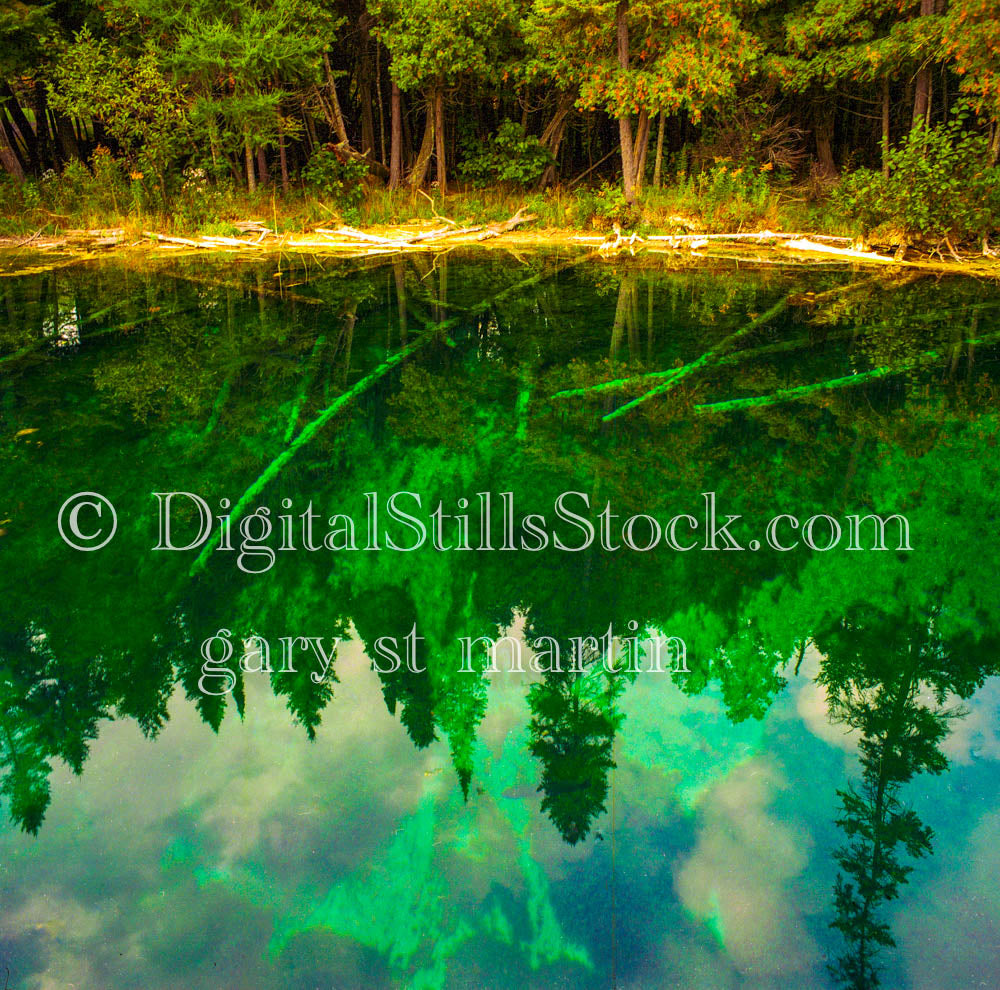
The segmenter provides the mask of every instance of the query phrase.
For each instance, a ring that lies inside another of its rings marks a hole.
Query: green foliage
[[[865,231],[893,228],[905,237],[931,241],[981,239],[996,230],[1000,213],[1000,168],[989,164],[988,142],[982,135],[965,129],[963,117],[957,116],[942,126],[913,128],[889,155],[889,178],[869,169],[861,169],[845,177],[836,192],[836,199],[846,211],[855,216]]]
[[[99,147],[92,156],[91,167],[78,160],[69,161],[60,173],[50,168],[37,180],[26,180],[21,184],[0,175],[0,212],[11,220],[1,228],[15,233],[48,225],[55,218],[73,219],[92,227],[91,218],[116,221],[133,207],[133,197],[123,164],[115,160],[106,149]]]
[[[718,216],[721,211],[729,212],[729,221],[738,225],[751,223],[767,211],[772,194],[766,173],[749,167],[732,167],[723,162],[713,168],[694,177],[691,182],[696,195],[706,210],[711,210]]]
[[[170,80],[155,49],[147,46],[136,58],[129,56],[105,40],[96,40],[85,28],[64,51],[57,67],[49,98],[52,109],[71,116],[89,117],[102,122],[112,137],[121,144],[137,172],[149,173],[165,197],[167,174],[186,149],[190,131],[187,99],[184,91]]]
[[[951,0],[945,21],[943,42],[946,49],[954,61],[956,70],[961,78],[961,87],[983,108],[994,114],[1000,112],[1000,23],[995,0]]]
[[[304,181],[323,196],[328,198],[337,204],[343,212],[345,219],[358,223],[358,209],[363,193],[363,180],[368,173],[368,165],[356,159],[341,160],[333,150],[321,149],[312,156],[302,173]]]
[[[240,229],[233,224],[227,221],[211,221],[204,224],[199,228],[198,233],[207,236],[225,236],[234,237],[240,235]]]
[[[741,76],[753,66],[760,53],[759,43],[744,27],[735,4],[718,0],[687,0],[666,4],[635,0],[626,4],[625,21],[630,42],[627,68],[621,66],[617,47],[616,6],[606,0],[534,0],[523,28],[533,54],[527,65],[528,75],[547,78],[564,87],[575,85],[579,91],[578,107],[590,109],[603,108],[615,117],[644,109],[650,112],[687,110],[696,121],[705,109],[729,98]]]
[[[623,189],[619,185],[606,182],[599,187],[594,196],[594,210],[591,219],[592,225],[597,229],[608,229],[615,224],[624,229],[632,228],[639,222],[640,216],[635,207],[627,202]]]
[[[211,153],[211,162],[198,162],[219,176],[228,169],[220,160],[223,153],[239,157],[248,148],[273,147],[281,133],[290,131],[281,108],[296,88],[308,87],[319,80],[323,56],[342,20],[334,17],[328,8],[311,0],[188,0],[167,5],[153,0],[108,0],[108,17],[124,41],[134,37],[138,25],[145,38],[154,38],[159,63],[186,95],[186,120],[192,139]],[[128,91],[132,83],[125,77],[121,88]]]
[[[812,0],[794,5],[785,21],[785,33],[771,59],[772,70],[786,87],[804,92],[811,87],[833,88],[837,83],[879,80],[887,73],[895,75],[904,71],[912,72],[939,52],[944,19],[939,15],[922,15],[919,0]]]
[[[210,182],[206,169],[189,164],[184,170],[181,188],[172,205],[172,210],[182,230],[197,232],[201,234],[221,236],[237,236],[239,232],[231,223],[221,218],[240,211],[237,201],[239,191],[232,179],[228,178],[222,181]]]
[[[6,79],[33,67],[33,62],[44,54],[58,34],[58,29],[51,16],[53,5],[33,2],[13,2],[0,5],[0,75]]]
[[[505,120],[500,126],[496,134],[486,142],[477,142],[468,150],[468,154],[459,171],[475,185],[483,185],[493,182],[501,182],[524,186],[530,185],[538,180],[552,160],[548,150],[537,137],[527,135],[520,123],[512,120]]]
[[[648,191],[644,205],[647,218],[661,226],[676,225],[676,215],[699,219],[702,226],[712,230],[734,230],[762,225],[775,225],[778,209],[779,194],[772,185],[771,170],[748,165],[737,167],[728,162],[718,162],[708,169],[687,176],[687,149],[682,148],[670,170],[676,177],[674,185],[663,191]]]
[[[507,0],[475,0],[458,4],[450,0],[367,0],[368,11],[376,18],[375,33],[392,55],[390,74],[402,90],[433,89],[453,83],[466,74],[499,81],[503,59],[499,57],[513,32],[516,7]]]

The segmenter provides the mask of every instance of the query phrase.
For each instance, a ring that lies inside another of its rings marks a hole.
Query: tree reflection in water
[[[997,672],[997,616],[992,496],[998,487],[993,349],[968,345],[959,325],[975,325],[978,340],[999,299],[987,286],[862,284],[839,272],[814,275],[813,293],[803,296],[798,274],[669,272],[641,265],[623,271],[538,258],[516,275],[499,262],[447,262],[425,271],[418,260],[317,272],[283,295],[251,268],[230,272],[179,264],[166,273],[102,267],[53,272],[0,285],[3,440],[0,470],[7,565],[0,569],[0,789],[13,822],[36,834],[52,798],[48,782],[54,759],[81,773],[104,720],[133,718],[151,739],[163,728],[171,696],[180,688],[215,730],[230,709],[245,714],[244,673],[233,656],[233,694],[214,698],[199,690],[201,640],[225,626],[239,636],[356,635],[372,657],[377,639],[421,630],[427,671],[380,673],[383,699],[419,749],[445,737],[465,800],[476,801],[474,747],[489,700],[489,675],[461,673],[455,646],[460,637],[498,636],[523,617],[525,642],[593,635],[627,623],[684,637],[692,672],[674,679],[691,696],[716,688],[731,720],[762,719],[793,673],[802,642],[815,643],[831,719],[858,736],[859,776],[841,788],[833,923],[844,945],[830,969],[838,984],[877,987],[880,950],[894,943],[884,909],[931,846],[931,832],[907,804],[907,784],[948,768],[940,747],[959,704]],[[914,552],[557,552],[296,554],[259,577],[241,574],[223,554],[192,578],[190,555],[151,554],[155,490],[185,490],[235,500],[266,472],[267,499],[337,507],[364,491],[420,491],[428,505],[482,492],[513,492],[519,513],[548,512],[561,491],[587,492],[595,505],[667,519],[715,491],[720,506],[759,526],[776,513],[904,512],[910,522]],[[541,808],[567,844],[583,842],[607,808],[616,734],[629,731],[621,704],[637,674],[607,672],[594,655],[590,670],[539,674],[525,687]],[[109,495],[125,521],[111,550],[74,555],[58,540],[52,520],[65,495],[91,489]],[[338,718],[336,659],[320,684],[307,669],[270,675],[272,688],[311,739],[325,718]],[[696,405],[823,381],[889,362],[906,373],[740,413],[701,415]],[[689,364],[724,342],[700,371],[607,425],[600,418],[648,390],[660,371]],[[358,381],[371,382],[288,460],[279,455]],[[79,334],[69,350],[45,328],[65,323],[71,313]],[[935,347],[945,358],[929,367],[912,362]]]

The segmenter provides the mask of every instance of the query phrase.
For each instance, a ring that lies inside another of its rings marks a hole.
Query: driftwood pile
[[[803,252],[813,252],[842,257],[893,262],[895,259],[868,251],[857,250],[849,246],[853,243],[850,238],[830,235],[795,233],[776,233],[768,230],[750,233],[742,232],[705,234],[698,233],[640,236],[634,233],[625,235],[616,223],[610,236],[604,239],[597,249],[600,255],[614,256],[626,250],[634,255],[638,246],[654,253],[672,252],[687,248],[693,254],[715,242],[738,244],[753,243],[773,249]],[[599,241],[600,237],[581,237],[574,238],[581,241]]]
[[[284,251],[330,252],[346,257],[365,257],[421,250],[448,249],[496,238],[538,218],[522,209],[503,222],[465,226],[438,214],[430,197],[425,195],[432,205],[433,218],[428,229],[396,228],[373,233],[350,226],[319,227],[302,234],[279,234],[260,219],[248,219],[233,224],[240,236],[203,235],[196,237],[173,236],[145,230],[140,238],[125,229],[69,230],[57,236],[43,234],[41,230],[22,238],[0,238],[0,245],[44,251],[74,252],[77,258],[91,257],[100,250],[146,246],[154,241],[160,249],[177,251],[206,250],[247,252]],[[650,234],[645,236],[621,230],[616,224],[611,234],[584,235],[543,230],[531,236],[532,245],[539,247],[575,241],[594,250],[595,257],[604,259],[640,254],[680,256],[694,261],[727,259],[764,265],[813,264],[828,262],[863,263],[922,271],[969,274],[996,279],[1000,273],[995,260],[998,254],[983,243],[983,257],[960,257],[952,251],[953,261],[924,255],[904,260],[902,248],[893,256],[875,251],[848,237],[812,233],[756,232]],[[683,217],[670,217],[671,222],[690,228]]]
[[[613,257],[626,252],[634,256],[639,249],[652,254],[675,254],[681,250],[696,258],[704,257],[703,249],[712,248],[711,258],[726,258],[765,264],[786,264],[780,257],[775,259],[771,251],[794,256],[809,256],[818,261],[825,259],[869,263],[924,270],[967,272],[975,265],[977,258],[961,258],[952,250],[953,263],[944,260],[936,261],[930,256],[911,260],[904,260],[901,250],[893,256],[879,253],[848,237],[809,233],[778,233],[767,230],[758,232],[696,233],[639,236],[634,233],[625,235],[616,224],[611,236],[575,236],[572,240],[597,244],[598,256]],[[980,261],[978,274],[995,275],[995,270]],[[767,249],[767,255],[747,253],[747,248],[755,245]],[[997,254],[984,245],[983,256],[989,259]],[[728,246],[736,253],[721,253],[718,248]]]
[[[316,228],[314,232],[324,239],[293,239],[288,242],[291,247],[365,247],[367,253],[374,254],[420,248],[446,241],[457,241],[464,239],[479,242],[499,236],[537,218],[535,214],[524,214],[523,208],[508,220],[494,224],[460,227],[453,221],[438,217],[445,225],[423,232],[401,232],[392,236],[371,234],[346,225],[336,228]]]
[[[143,235],[167,246],[209,249],[270,249],[275,247],[297,249],[307,248],[347,250],[367,255],[398,252],[410,249],[433,247],[443,242],[454,243],[486,241],[536,219],[536,214],[525,214],[523,208],[504,222],[461,227],[453,221],[435,214],[436,219],[443,225],[426,231],[401,231],[392,235],[374,234],[348,226],[333,228],[318,227],[305,236],[289,235],[276,240],[274,232],[259,221],[249,220],[234,224],[244,236],[240,237],[202,235],[198,239],[159,234],[151,231],[143,231]]]

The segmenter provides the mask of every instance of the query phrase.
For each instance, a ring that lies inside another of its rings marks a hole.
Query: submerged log
[[[778,303],[743,327],[729,335],[694,361],[666,374],[666,381],[639,397],[603,416],[602,421],[607,422],[626,414],[639,405],[670,390],[680,381],[696,371],[719,362],[722,356],[740,339],[769,321],[786,309],[788,305],[788,298],[782,298]]]
[[[782,389],[763,396],[754,396],[695,405],[696,413],[718,413],[774,405],[797,399],[816,392],[856,385],[888,376],[902,373],[927,364],[942,360],[949,355],[939,350],[928,350],[908,360],[903,361],[896,365],[881,366],[867,371],[814,383]],[[977,346],[994,343],[1000,340],[1000,331],[961,341],[958,346]]]
[[[427,323],[422,331],[355,384],[337,397],[309,422],[300,431],[267,466],[258,478],[249,486],[230,511],[229,518],[233,525],[242,517],[253,500],[295,455],[297,451],[310,442],[326,424],[348,406],[353,400],[366,392],[392,370],[433,340],[441,337],[453,345],[447,332],[462,319],[457,316],[440,322]],[[562,271],[590,261],[590,255],[557,265],[553,270],[540,272],[502,290],[481,301],[469,310],[470,314],[482,313],[504,299]],[[218,545],[221,535],[217,530],[205,544],[200,554],[188,571],[188,576],[193,577],[204,569],[211,554]]]

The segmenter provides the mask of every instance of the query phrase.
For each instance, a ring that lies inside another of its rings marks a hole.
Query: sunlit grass
[[[271,185],[252,194],[231,184],[210,184],[206,181],[188,182],[165,203],[152,181],[123,174],[113,162],[98,163],[98,175],[78,162],[59,173],[21,183],[0,179],[0,234],[21,237],[37,233],[54,235],[67,230],[123,229],[127,235],[141,236],[144,229],[181,236],[202,234],[232,236],[237,221],[256,220],[280,234],[302,232],[326,226],[388,227],[435,221],[471,227],[505,220],[522,209],[536,215],[535,229],[607,231],[615,224],[645,232],[720,232],[761,229],[809,230],[828,233],[852,233],[853,224],[830,207],[829,198],[808,189],[770,181],[770,177],[720,167],[691,176],[669,176],[664,188],[645,188],[636,207],[628,207],[617,184],[555,186],[543,191],[501,186],[482,188],[453,184],[444,197],[434,185],[424,192],[405,186],[394,191],[368,181],[358,205],[348,208],[294,182],[286,193]]]

